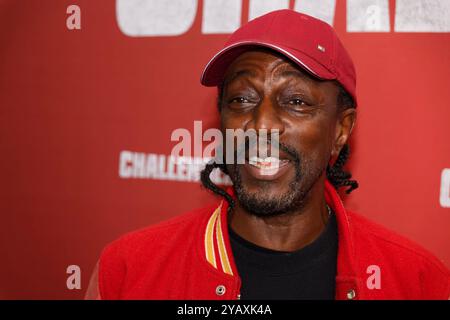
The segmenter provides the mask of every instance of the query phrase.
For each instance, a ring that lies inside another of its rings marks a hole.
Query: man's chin
[[[259,199],[264,200],[277,201],[277,199],[285,199],[289,194],[292,190],[290,188],[276,184],[268,182],[260,182],[256,184],[251,184],[247,185],[247,184],[241,186],[240,190],[235,191],[245,194],[247,198]]]
[[[295,208],[296,196],[289,191],[283,192],[278,188],[274,190],[273,188],[252,188],[249,190],[243,186],[242,188],[237,188],[236,193],[240,206],[249,213],[261,217],[269,217],[289,213]]]
[[[260,179],[253,173],[248,171],[245,166],[236,166],[234,169],[234,175],[230,176],[233,182],[236,195],[240,206],[247,212],[256,216],[265,217],[275,216],[292,212],[296,210],[301,206],[303,199],[300,175],[300,169],[289,164],[284,167],[282,174],[272,177],[274,179]]]

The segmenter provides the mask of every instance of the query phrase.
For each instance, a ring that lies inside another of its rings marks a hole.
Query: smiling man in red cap
[[[224,163],[219,159],[208,164],[202,174],[202,185],[224,198],[217,205],[194,211],[157,225],[125,235],[105,248],[100,258],[98,270],[92,280],[88,296],[105,299],[448,299],[450,295],[450,274],[443,264],[419,246],[345,209],[336,190],[345,186],[347,194],[359,186],[343,168],[349,154],[348,141],[356,120],[356,76],[353,62],[332,28],[321,20],[290,10],[275,11],[253,20],[236,31],[206,66],[201,79],[202,85],[217,86],[222,130],[258,130],[276,131],[279,135],[279,157],[247,157],[244,164]],[[226,190],[215,185],[208,176],[216,167],[230,176],[234,186]]]

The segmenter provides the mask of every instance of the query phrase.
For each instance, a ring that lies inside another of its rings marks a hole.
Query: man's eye
[[[305,105],[307,104],[302,100],[298,98],[296,98],[291,100],[288,102],[291,106],[292,105],[298,106]]]
[[[231,103],[238,103],[240,104],[247,103],[250,101],[247,98],[243,97],[237,97],[232,99],[228,102]]]

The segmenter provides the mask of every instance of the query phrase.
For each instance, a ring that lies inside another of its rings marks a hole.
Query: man
[[[357,188],[357,184],[343,168],[349,154],[348,141],[356,119],[357,102],[355,89],[356,79],[353,63],[331,26],[314,18],[289,10],[280,10],[267,14],[248,23],[234,33],[221,51],[206,66],[201,81],[205,86],[218,86],[221,131],[229,129],[277,131],[279,135],[279,157],[246,157],[245,164],[225,163],[217,160],[208,164],[202,174],[202,185],[224,198],[219,204],[183,215],[163,223],[124,236],[106,247],[100,258],[98,270],[93,279],[87,296],[108,299],[447,299],[450,295],[450,274],[444,266],[422,248],[344,208],[336,189],[345,186],[348,193]],[[230,175],[234,187],[225,190],[214,184],[208,176],[215,167]]]

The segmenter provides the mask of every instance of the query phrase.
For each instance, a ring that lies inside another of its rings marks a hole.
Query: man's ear
[[[356,121],[357,112],[355,108],[349,108],[340,112],[337,119],[335,136],[333,149],[332,150],[332,157],[336,157],[339,153],[342,148],[347,142],[350,136]]]

